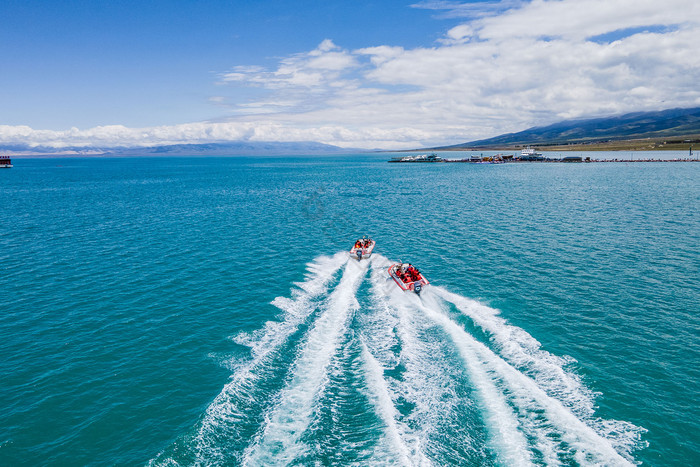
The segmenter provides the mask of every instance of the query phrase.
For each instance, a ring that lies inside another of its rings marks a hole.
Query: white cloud
[[[698,21],[700,10],[698,4],[692,0],[666,0],[663,4],[653,0],[617,0],[613,1],[593,0],[535,0],[520,9],[510,10],[502,15],[489,17],[479,21],[480,36],[485,39],[498,40],[506,40],[516,37],[560,37],[572,40],[581,40],[589,37],[627,28],[665,24],[672,25],[682,21]]]
[[[466,17],[463,23],[448,30],[435,46],[410,49],[380,45],[353,50],[342,49],[327,38],[314,50],[282,58],[273,68],[238,66],[220,77],[225,86],[260,88],[248,101],[234,100],[232,115],[225,121],[136,129],[115,126],[57,132],[20,127],[0,127],[0,141],[58,145],[107,144],[139,145],[240,139],[284,141],[311,140],[348,147],[402,148],[455,143],[493,136],[563,119],[675,107],[700,106],[700,56],[697,52],[697,39],[700,35],[700,2],[685,0],[650,1],[646,0],[535,0],[530,3],[498,2],[481,5],[442,2],[422,3],[419,7],[447,11],[453,17]],[[615,41],[590,40],[608,34]]]
[[[117,125],[103,126],[82,130],[75,128],[61,131],[45,130],[36,130],[26,126],[14,126],[0,125],[0,143],[8,144],[22,142],[34,147],[40,146],[56,148],[75,147],[114,147],[118,146],[141,147],[168,144],[185,144],[236,141],[255,141],[259,142],[274,141],[286,142],[315,141],[325,142],[343,147],[391,147],[396,144],[405,147],[414,147],[422,140],[429,137],[430,133],[412,128],[371,128],[351,129],[341,125],[330,124],[307,126],[301,120],[295,125],[273,119],[259,120],[253,121],[225,122],[201,122],[169,126],[142,128],[129,128]]]
[[[277,69],[273,71],[267,70],[260,67],[240,66],[234,68],[232,72],[227,73],[222,76],[222,82],[239,82],[271,89],[314,88],[319,86],[332,84],[334,80],[338,79],[342,71],[356,67],[356,58],[346,51],[341,50],[331,41],[326,39],[315,49],[306,53],[295,54],[290,57],[282,59]]]
[[[473,37],[474,33],[474,29],[468,24],[461,24],[449,30],[445,39],[441,39],[440,42],[447,45],[454,44],[464,43],[469,41]]]
[[[412,8],[424,9],[445,12],[438,15],[439,18],[472,18],[493,15],[506,10],[516,8],[525,3],[527,0],[501,0],[489,1],[467,2],[437,0],[435,1],[424,1],[411,5]]]

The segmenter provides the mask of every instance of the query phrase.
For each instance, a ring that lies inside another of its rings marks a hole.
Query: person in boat
[[[418,270],[410,264],[409,265],[407,271],[408,274],[411,280],[414,281],[420,280],[420,274]]]
[[[358,248],[362,248],[362,244],[361,240],[357,240],[355,244],[355,248],[358,249]]]
[[[403,270],[402,266],[401,264],[397,264],[395,270],[395,274],[402,282],[406,282],[405,273]]]

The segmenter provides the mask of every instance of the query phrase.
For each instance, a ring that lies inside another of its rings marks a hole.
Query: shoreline
[[[477,161],[465,159],[459,160],[454,160],[445,159],[436,161],[416,160],[392,160],[386,161],[392,163],[416,163],[420,164],[431,163],[460,163],[483,164],[502,164],[525,163],[529,164],[556,163],[572,164],[603,163],[657,163],[700,162],[698,159],[690,159],[687,158],[683,159],[601,159],[579,160],[550,159],[544,160],[518,160],[496,161]]]

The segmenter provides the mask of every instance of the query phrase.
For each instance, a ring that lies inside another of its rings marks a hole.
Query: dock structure
[[[514,155],[505,155],[500,154],[492,156],[472,156],[461,159],[447,159],[434,155],[428,156],[424,155],[418,156],[395,157],[387,161],[393,163],[468,163],[491,164],[516,163],[607,163],[623,162],[628,163],[676,162],[700,162],[699,158],[693,158],[689,157],[668,159],[659,159],[630,158],[598,159],[593,159],[589,156],[567,156],[558,158],[546,157],[539,158],[535,160],[528,158],[521,158]]]

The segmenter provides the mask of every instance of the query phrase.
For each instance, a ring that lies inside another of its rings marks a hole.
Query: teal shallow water
[[[193,463],[264,464],[273,459],[294,463],[505,464],[581,464],[637,462],[647,465],[700,465],[700,331],[699,164],[426,164],[387,164],[385,156],[355,155],[331,158],[109,159],[18,160],[13,169],[0,172],[0,271],[3,283],[0,311],[0,465]],[[417,264],[433,284],[422,299],[396,293],[385,281],[385,266],[399,258]],[[368,233],[377,240],[377,256],[360,266],[341,255],[357,236]]]

